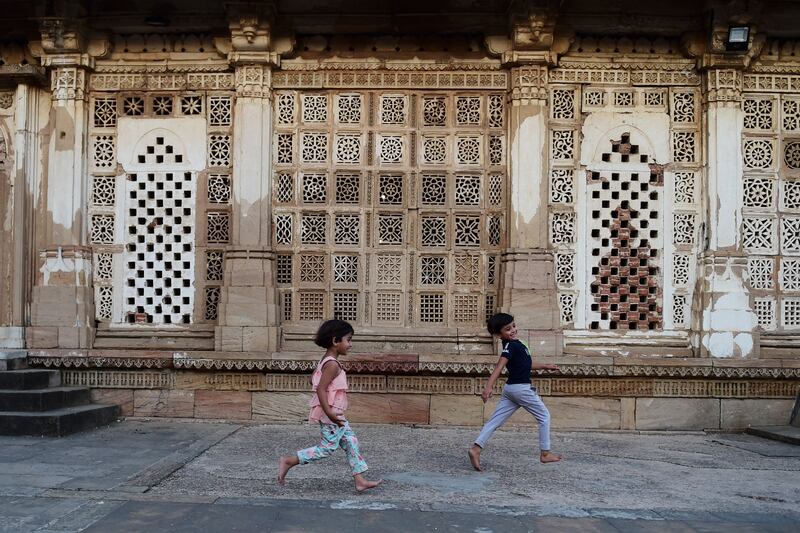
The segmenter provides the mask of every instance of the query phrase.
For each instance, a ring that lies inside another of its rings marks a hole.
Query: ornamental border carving
[[[640,378],[597,378],[535,377],[532,382],[542,396],[597,397],[623,398],[629,397],[780,398],[793,399],[800,388],[800,380],[782,380],[678,379]],[[288,392],[310,392],[309,376],[305,374],[241,373],[213,373],[94,370],[66,370],[62,375],[65,385],[117,389],[171,389]],[[415,394],[476,395],[485,387],[487,377],[423,376],[396,376],[353,374],[348,377],[350,392]],[[495,383],[494,391],[499,394],[506,380],[502,378]]]
[[[405,71],[401,72],[382,70],[365,70],[363,71],[277,71],[273,73],[273,89],[310,88],[351,88],[374,89],[453,89],[504,90],[508,88],[508,72],[420,71]]]
[[[699,86],[701,81],[699,74],[691,69],[674,70],[625,68],[605,69],[596,67],[592,68],[558,68],[549,70],[549,83],[598,84],[626,86],[634,85],[661,86]]]
[[[781,93],[800,92],[800,75],[780,74],[744,74],[743,78],[743,92],[776,92]]]
[[[199,73],[195,72],[183,73],[137,73],[112,74],[96,73],[89,76],[89,89],[97,91],[151,90],[231,90],[235,89],[234,72],[219,72]]]

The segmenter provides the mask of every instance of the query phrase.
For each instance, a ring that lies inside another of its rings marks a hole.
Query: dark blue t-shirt
[[[531,383],[531,378],[532,358],[526,346],[520,340],[512,340],[508,341],[503,341],[503,348],[500,356],[509,359],[506,366],[508,374],[507,384],[516,384]]]

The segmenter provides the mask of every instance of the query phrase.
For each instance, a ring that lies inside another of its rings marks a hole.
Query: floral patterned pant
[[[340,447],[345,451],[353,476],[362,473],[368,469],[367,465],[359,451],[358,440],[355,434],[346,421],[344,426],[340,427],[335,424],[326,424],[320,423],[320,428],[322,439],[320,443],[316,446],[297,451],[297,456],[301,464],[305,464],[328,457]]]

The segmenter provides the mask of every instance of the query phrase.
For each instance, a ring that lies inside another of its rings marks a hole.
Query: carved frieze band
[[[800,388],[800,380],[747,380],[612,378],[544,378],[533,378],[533,384],[542,396],[604,397],[708,397],[731,398],[794,398]],[[64,385],[98,388],[211,390],[291,392],[310,392],[309,374],[286,374],[128,371],[69,370],[62,373]],[[363,375],[355,374],[348,376],[349,392],[372,393],[447,394],[468,395],[478,394],[485,388],[487,377],[408,376]],[[502,378],[495,383],[494,392],[499,395],[506,379]]]
[[[410,88],[436,89],[508,89],[508,73],[502,72],[412,71],[281,71],[273,73],[272,80],[274,89],[303,88],[371,88],[396,89]]]
[[[700,77],[695,71],[687,69],[674,71],[664,70],[610,69],[565,68],[556,68],[549,71],[549,83],[604,84],[608,85],[689,86],[700,85]]]
[[[172,357],[156,358],[116,357],[55,356],[44,356],[28,355],[27,362],[30,366],[36,367],[53,368],[109,368],[162,369],[172,367]]]
[[[235,89],[234,74],[229,72],[218,72],[214,73],[94,73],[89,78],[89,85],[91,90],[102,91],[143,90],[230,90]]]
[[[745,74],[743,78],[743,90],[757,92],[776,92],[781,93],[800,92],[800,75],[766,74]]]

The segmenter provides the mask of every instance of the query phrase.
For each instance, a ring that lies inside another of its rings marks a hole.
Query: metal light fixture
[[[749,33],[750,29],[749,26],[730,26],[728,30],[728,34],[726,42],[726,51],[731,51],[738,52],[747,50],[749,45]]]

